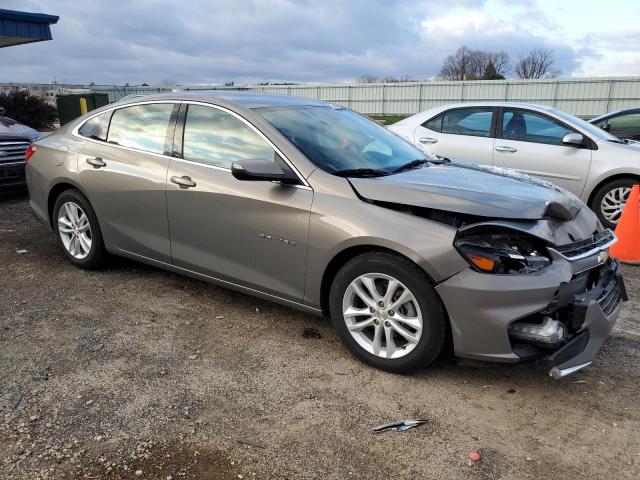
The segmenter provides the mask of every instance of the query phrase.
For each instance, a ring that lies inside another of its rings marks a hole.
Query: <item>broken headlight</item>
[[[459,233],[454,243],[455,247],[474,269],[484,273],[507,274],[524,274],[536,272],[549,265],[551,260],[543,241],[523,233],[504,229],[486,228],[478,228],[465,231]]]

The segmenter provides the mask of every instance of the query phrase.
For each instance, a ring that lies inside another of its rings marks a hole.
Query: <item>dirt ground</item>
[[[31,216],[25,194],[0,199],[0,479],[75,478],[212,479],[346,479],[431,479],[640,478],[640,332],[639,311],[640,267],[624,267],[630,298],[614,333],[592,366],[561,381],[553,381],[541,365],[466,367],[446,357],[417,375],[403,376],[380,372],[353,359],[339,343],[326,320],[122,259],[114,259],[108,269],[95,273],[74,268],[56,247],[53,236]],[[405,418],[427,419],[427,423],[408,432],[371,433],[375,425]],[[471,466],[467,455],[476,448],[482,459]]]

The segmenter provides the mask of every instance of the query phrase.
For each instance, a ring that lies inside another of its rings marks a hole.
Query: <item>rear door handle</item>
[[[496,146],[495,149],[496,151],[513,153],[517,152],[517,149],[513,147],[507,146]]]
[[[196,182],[195,182],[188,176],[173,176],[170,178],[171,182],[172,182],[178,185],[182,188],[189,188],[194,187],[196,186]]]
[[[419,142],[423,144],[434,144],[438,142],[438,139],[429,137],[421,137],[420,139],[419,137]]]
[[[106,166],[106,162],[104,162],[101,157],[96,157],[94,158],[88,158],[86,159],[86,163],[93,166],[95,168],[102,168]]]

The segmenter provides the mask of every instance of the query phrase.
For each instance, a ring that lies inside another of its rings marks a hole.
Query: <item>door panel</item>
[[[533,175],[541,177],[567,189],[578,196],[582,193],[590,167],[591,159],[591,150],[587,148],[579,148],[563,144],[562,139],[566,134],[574,131],[554,119],[530,111],[505,109],[501,120],[502,124],[499,135],[495,143],[493,162],[495,166],[511,168]]]
[[[173,263],[177,266],[299,302],[303,301],[310,212],[314,192],[308,187],[288,186],[274,182],[237,180],[230,172],[232,162],[244,160],[275,162],[283,169],[289,168],[265,137],[238,115],[220,108],[191,104],[184,105],[180,113],[174,143],[174,155],[181,155],[182,159],[172,159],[168,172],[167,197],[172,257]]]
[[[235,179],[229,171],[180,160],[172,160],[168,177],[188,177],[197,185],[190,188],[181,187],[171,182],[167,183],[167,196],[173,263],[177,266],[296,301],[303,301],[309,220],[313,192],[309,189],[269,182],[242,181]]]
[[[107,247],[113,247],[167,263],[171,261],[166,206],[166,178],[170,157],[163,155],[167,143],[172,137],[173,116],[177,115],[177,107],[170,103],[151,103],[120,108],[90,120],[79,130],[79,134],[92,139],[87,141],[79,156],[78,169],[81,181],[98,217]]]
[[[100,221],[100,225],[107,245],[165,262],[170,262],[170,249],[166,210],[165,187],[169,158],[122,149],[105,144],[87,142],[79,156],[78,167],[80,179]],[[87,163],[97,158],[101,159],[106,166],[98,168]]]

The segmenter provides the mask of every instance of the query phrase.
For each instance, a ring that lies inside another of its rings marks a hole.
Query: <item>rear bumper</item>
[[[436,286],[450,317],[455,354],[460,357],[501,362],[517,362],[533,359],[546,359],[549,363],[551,376],[560,378],[588,365],[596,356],[617,320],[626,293],[621,275],[619,262],[611,259],[596,265],[596,258],[583,260],[591,263],[571,262],[557,256],[552,264],[537,274],[525,275],[487,275],[467,269]],[[514,339],[509,332],[510,325],[515,322],[549,316],[559,321],[565,326],[565,333],[561,343],[552,347],[543,347]]]

